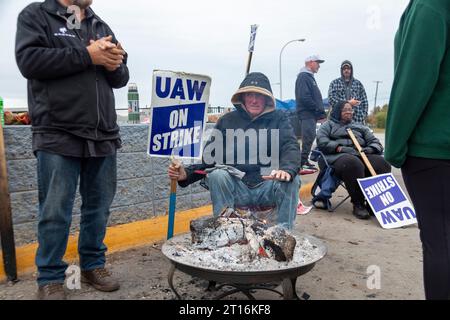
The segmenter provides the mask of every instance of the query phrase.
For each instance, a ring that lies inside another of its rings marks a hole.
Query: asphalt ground
[[[296,290],[298,295],[304,299],[315,300],[403,300],[424,299],[422,271],[422,252],[417,225],[391,230],[382,229],[374,216],[369,220],[360,220],[351,215],[352,205],[348,200],[333,213],[314,209],[306,216],[297,216],[295,230],[321,239],[327,247],[328,253],[321,261],[317,262],[312,271],[298,278]],[[171,263],[160,253],[163,242],[149,243],[129,250],[108,255],[107,266],[120,281],[121,290],[110,293],[103,293],[83,284],[79,290],[66,290],[69,300],[171,300],[176,298],[168,284],[168,271]],[[208,282],[177,271],[173,282],[183,299],[195,300],[213,299],[223,291],[207,291]],[[10,283],[0,283],[0,300],[23,300],[34,299],[37,288],[35,273],[20,277],[20,281],[14,284]],[[271,292],[262,291],[254,293],[257,299],[272,300],[280,300],[279,296]],[[346,196],[346,191],[340,187],[331,200],[335,202]],[[317,174],[302,177],[302,184],[306,185],[314,181]],[[399,182],[404,185],[399,170],[394,169],[393,172]],[[226,298],[230,300],[246,298],[239,293]],[[304,197],[303,202],[308,205],[311,197]],[[381,134],[380,139],[384,140]]]

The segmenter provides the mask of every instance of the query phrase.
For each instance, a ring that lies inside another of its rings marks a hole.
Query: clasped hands
[[[93,64],[98,65],[104,66],[107,70],[111,72],[117,70],[123,62],[124,57],[126,53],[123,49],[120,43],[116,44],[112,43],[112,36],[107,36],[95,41],[91,39],[90,44],[87,48]]]

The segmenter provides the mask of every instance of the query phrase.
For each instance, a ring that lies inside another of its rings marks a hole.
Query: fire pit
[[[292,232],[291,236],[295,238],[296,243],[292,258],[287,261],[279,261],[262,256],[258,256],[252,261],[242,261],[241,256],[236,256],[235,252],[240,251],[235,247],[242,244],[237,243],[214,250],[200,249],[193,244],[193,234],[188,233],[170,239],[162,246],[162,252],[171,261],[171,267],[168,276],[168,284],[178,299],[182,299],[173,285],[174,272],[178,270],[192,276],[220,284],[219,288],[232,287],[232,289],[214,298],[218,300],[238,292],[242,292],[251,300],[255,299],[252,294],[254,290],[267,290],[275,292],[285,299],[299,299],[296,293],[296,286],[297,278],[309,272],[319,260],[325,256],[327,249],[323,242],[311,236]],[[282,292],[273,289],[281,283]]]

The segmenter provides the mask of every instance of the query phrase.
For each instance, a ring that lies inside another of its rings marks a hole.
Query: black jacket
[[[250,146],[247,138],[244,145],[238,145],[235,138],[234,149],[228,151],[226,141],[226,133],[227,129],[231,129],[235,130],[240,129],[246,131],[253,128],[257,131],[261,129],[267,129],[267,139],[269,151],[263,150],[261,152],[270,158],[271,142],[271,129],[279,129],[279,168],[272,168],[287,171],[294,179],[300,168],[300,148],[298,142],[285,112],[278,110],[270,110],[253,120],[241,106],[236,106],[237,110],[229,113],[220,118],[215,127],[215,129],[220,131],[223,138],[223,160],[221,164],[229,165],[237,169],[246,173],[242,180],[247,186],[252,187],[259,185],[263,180],[261,174],[261,168],[271,166],[261,162],[260,153],[261,140],[258,140],[257,147],[257,159],[253,159],[258,164],[251,164],[251,159],[249,155]],[[187,186],[203,178],[203,176],[193,171],[214,167],[214,164],[206,164],[204,160],[202,164],[190,166],[186,168],[188,179],[179,183],[183,187]],[[245,164],[237,164],[238,148],[241,153],[245,150]],[[234,160],[230,162],[226,160],[228,152],[232,152]],[[211,140],[205,145],[206,150]]]
[[[322,124],[317,134],[317,144],[318,148],[324,155],[328,163],[331,165],[344,155],[349,154],[356,156],[360,156],[360,155],[356,148],[347,131],[347,129],[351,129],[362,148],[371,147],[373,154],[381,155],[383,152],[383,147],[378,139],[374,135],[367,126],[366,126],[352,122],[348,124],[344,124],[334,119],[332,119]],[[337,153],[337,149],[339,146],[344,147],[341,153]]]
[[[91,39],[82,39],[78,30],[69,28],[66,20],[69,16],[65,13],[65,9],[55,0],[47,0],[42,3],[33,3],[28,6],[19,14],[17,27],[16,42],[16,60],[19,68],[24,77],[28,79],[28,103],[32,124],[32,132],[39,133],[53,131],[64,131],[83,138],[98,141],[118,139],[119,135],[113,88],[120,88],[126,85],[129,79],[129,74],[125,59],[124,63],[114,72],[110,72],[101,66],[94,66],[86,47]],[[113,34],[113,42],[117,41],[108,25],[104,22],[89,8],[92,41]]]
[[[296,105],[298,116],[300,120],[314,119],[318,120],[326,117],[323,104],[323,99],[319,88],[312,74],[304,69],[302,69],[297,78],[295,87]]]

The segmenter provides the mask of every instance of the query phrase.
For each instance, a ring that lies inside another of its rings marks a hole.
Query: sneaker
[[[309,162],[304,163],[301,167],[302,169],[303,170],[313,170],[317,171],[318,170],[317,167]]]
[[[303,203],[299,200],[297,208],[297,215],[307,215],[312,209],[312,207],[305,207]]]
[[[106,292],[110,292],[118,290],[120,286],[117,280],[113,278],[110,272],[104,268],[93,269],[95,270],[85,271],[81,271],[81,282],[86,283],[92,285],[96,289],[100,291]]]
[[[301,169],[298,174],[301,175],[309,175],[314,174],[318,171],[317,170],[307,169]]]
[[[370,218],[370,215],[368,211],[365,207],[364,205],[353,205],[353,215],[359,219],[361,219],[366,220]]]
[[[67,299],[65,291],[62,283],[50,283],[52,284],[42,285],[44,286],[39,286],[37,294],[37,298],[40,300],[65,300]]]

